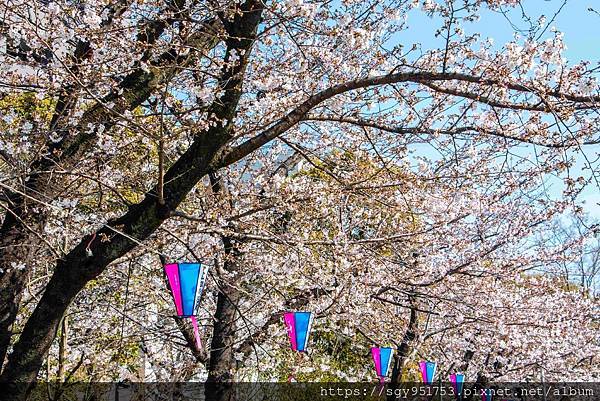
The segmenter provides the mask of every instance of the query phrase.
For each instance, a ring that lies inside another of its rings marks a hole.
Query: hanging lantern
[[[376,372],[382,384],[385,380],[389,372],[392,360],[393,352],[393,348],[376,347],[372,347],[371,350],[372,355],[375,366]]]
[[[290,340],[292,350],[301,352],[305,352],[307,347],[310,330],[312,323],[312,312],[286,312],[284,315],[284,320]]]
[[[434,379],[435,374],[437,365],[435,362],[421,361],[419,364],[423,383],[428,384],[426,385],[431,385]]]
[[[492,401],[492,393],[491,389],[482,389],[482,401]]]
[[[198,305],[205,285],[208,268],[198,263],[176,263],[163,266],[169,282],[176,309],[177,316],[183,318],[190,317],[194,331],[194,335],[198,348],[201,349],[201,344],[196,316]]]
[[[462,399],[462,395],[464,383],[464,375],[462,374],[452,374],[451,376],[450,374],[450,379],[451,383],[456,395],[458,401]]]

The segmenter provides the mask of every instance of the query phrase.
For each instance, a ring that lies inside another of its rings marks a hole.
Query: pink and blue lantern
[[[482,389],[481,393],[482,395],[482,401],[492,401],[492,393],[491,389]]]
[[[290,341],[292,350],[302,352],[306,352],[307,348],[308,340],[313,318],[311,312],[286,312],[284,315],[284,320]]]
[[[165,272],[167,276],[176,308],[177,316],[182,318],[187,317],[191,319],[194,331],[194,335],[198,348],[201,348],[201,344],[196,316],[197,310],[205,284],[208,270],[205,266],[199,263],[173,263],[164,266]]]
[[[393,352],[393,348],[383,347],[372,347],[371,350],[376,372],[382,384],[385,380],[385,378],[389,373],[392,360]]]
[[[426,385],[431,385],[434,379],[437,365],[435,362],[421,361],[419,364],[423,383],[428,384]]]
[[[451,374],[450,377],[451,384],[453,388],[457,398],[457,400],[461,400],[462,399],[462,395],[464,384],[464,375],[462,374]]]

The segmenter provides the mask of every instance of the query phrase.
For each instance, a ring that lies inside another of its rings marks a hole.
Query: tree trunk
[[[224,401],[236,399],[231,383],[235,380],[235,364],[234,349],[236,330],[236,321],[240,296],[235,279],[229,283],[219,279],[219,290],[217,300],[217,308],[215,313],[208,368],[208,376],[205,391],[205,397],[207,401]],[[235,241],[231,237],[221,236],[225,254],[223,270],[234,278],[239,271],[242,264],[242,255]],[[212,192],[221,199],[227,199],[228,194],[221,177],[214,173],[209,173]],[[229,201],[229,208],[234,207]]]
[[[239,295],[238,291],[226,284],[222,289],[223,293],[219,293],[211,346],[208,377],[205,390],[205,397],[207,401],[225,401],[235,399],[232,386],[231,385],[235,378],[234,373],[236,362],[234,357],[233,348],[235,337],[235,322]]]
[[[239,294],[238,290],[228,284],[224,284],[218,296],[213,333],[211,344],[208,381],[211,382],[221,382],[232,381],[234,378],[234,372],[232,371],[235,366],[235,360],[233,354],[235,337],[236,331],[235,324],[239,299]]]
[[[12,336],[12,325],[16,319],[24,288],[29,278],[31,266],[27,266],[28,261],[34,260],[35,252],[40,249],[40,239],[33,232],[42,233],[45,217],[38,213],[37,219],[27,219],[20,224],[14,214],[7,213],[0,229],[0,349],[0,370],[5,360]],[[13,213],[21,214],[17,209]]]
[[[27,322],[20,340],[16,344],[0,380],[4,383],[4,394],[11,400],[24,400],[31,384],[35,379],[42,362],[55,336],[64,313],[74,297],[83,286],[80,279],[73,285],[54,284],[63,280],[63,275],[54,275],[49,284],[48,289],[44,294],[35,310]],[[39,335],[45,331],[50,335]]]
[[[415,308],[411,308],[409,323],[403,338],[402,342],[398,348],[395,356],[394,357],[394,361],[390,384],[391,395],[388,397],[388,401],[396,400],[394,393],[402,379],[402,368],[410,351],[410,344],[416,337],[416,333],[418,321],[418,315]],[[410,303],[414,302],[412,297]]]

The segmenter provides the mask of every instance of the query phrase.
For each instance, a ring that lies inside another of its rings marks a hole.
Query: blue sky
[[[537,21],[540,16],[545,15],[548,27],[541,39],[553,36],[550,28],[554,27],[564,33],[564,41],[566,48],[564,56],[571,65],[583,60],[592,61],[592,65],[596,65],[600,59],[600,15],[588,9],[596,9],[600,14],[600,0],[567,0],[563,7],[564,0],[524,0],[523,9],[533,22]],[[486,10],[482,13],[479,21],[462,26],[467,34],[478,33],[484,38],[493,38],[496,47],[501,48],[503,44],[514,39],[515,28],[526,30],[530,25],[523,20],[521,8],[505,8],[506,16],[499,12]],[[444,39],[440,37],[434,38],[435,29],[441,25],[440,21],[429,17],[420,10],[413,10],[408,17],[409,28],[398,35],[398,39],[408,48],[414,43],[419,43],[423,51],[444,47]],[[600,219],[600,191],[592,184],[586,188],[580,199],[585,201],[584,208],[592,217]],[[551,183],[550,191],[552,196],[559,197],[563,187],[557,182]],[[583,165],[583,158],[579,158],[577,166],[573,170],[573,175],[578,175],[579,171]],[[590,155],[599,152],[600,150],[589,147],[585,151]],[[560,8],[560,13],[551,21]]]
[[[548,26],[554,26],[564,33],[564,40],[567,46],[565,55],[569,61],[577,62],[583,59],[597,58],[600,42],[600,15],[588,10],[595,7],[600,13],[600,0],[568,0],[554,22],[550,23],[551,18],[559,10],[564,0],[524,0],[524,10],[535,21],[542,15],[546,16]],[[442,38],[434,38],[434,28],[439,26],[439,22],[431,19],[419,10],[414,10],[408,16],[409,29],[403,32],[401,37],[407,48],[412,43],[421,43],[424,50],[442,47],[444,43]],[[498,46],[513,39],[514,29],[501,12],[486,10],[482,13],[480,21],[464,26],[466,33],[479,33],[484,37],[492,37]],[[523,29],[529,26],[522,20],[520,8],[506,8],[507,14],[512,22],[519,28]],[[543,37],[549,37],[551,33],[549,28]]]

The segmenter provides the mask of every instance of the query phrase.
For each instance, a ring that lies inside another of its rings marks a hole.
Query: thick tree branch
[[[548,148],[565,148],[579,145],[583,145],[587,146],[600,144],[600,139],[585,141],[579,144],[576,139],[565,140],[561,142],[544,142],[532,139],[524,135],[522,136],[512,135],[506,132],[488,129],[484,127],[474,126],[459,126],[449,129],[440,128],[440,129],[421,127],[395,127],[376,122],[356,118],[328,116],[308,116],[301,121],[339,122],[364,127],[368,127],[391,133],[396,133],[404,135],[409,134],[447,135],[451,136],[463,134],[476,133],[520,142]]]
[[[521,84],[502,82],[494,79],[480,77],[459,73],[419,72],[401,72],[350,81],[325,89],[310,97],[266,130],[224,153],[213,164],[216,169],[237,162],[249,154],[282,134],[304,119],[308,112],[325,101],[335,96],[354,90],[389,84],[408,82],[428,85],[437,82],[449,82],[454,81],[478,84],[482,86],[495,86],[507,88],[519,93],[525,93],[538,94],[536,90]],[[580,108],[596,108],[600,102],[600,96],[581,96],[563,93],[556,90],[546,90],[543,95],[546,99],[551,98],[557,100],[578,103]],[[532,105],[532,110],[539,106]]]

